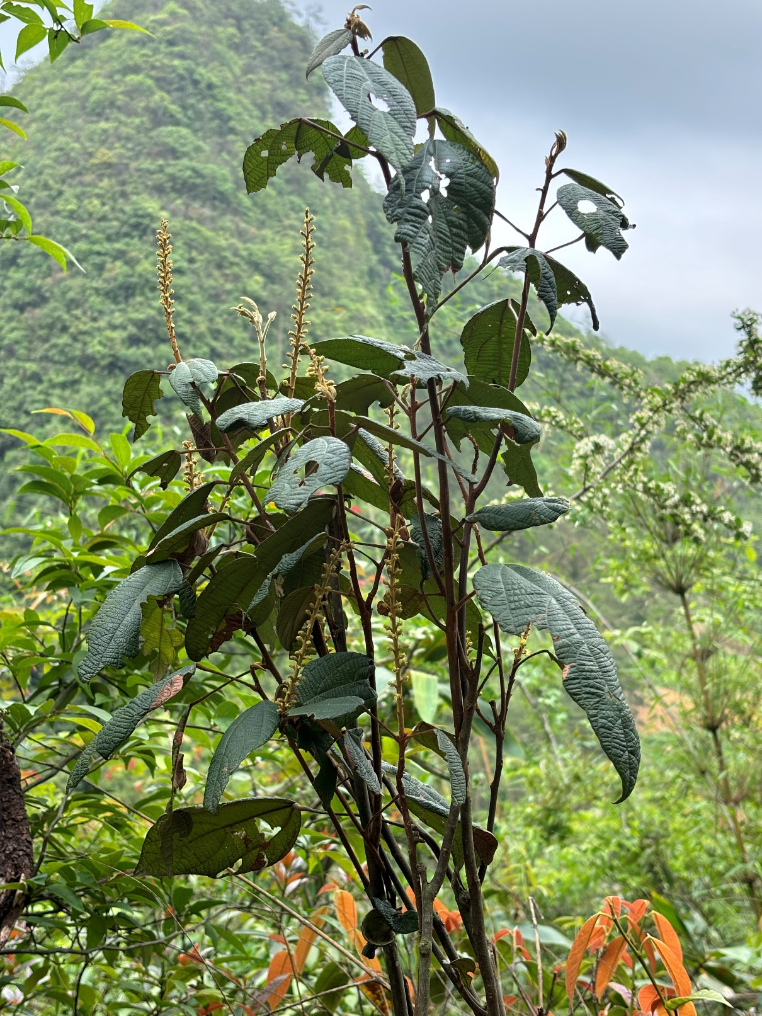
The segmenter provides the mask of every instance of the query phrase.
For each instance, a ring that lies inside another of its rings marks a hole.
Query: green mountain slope
[[[241,175],[242,152],[258,133],[298,112],[325,115],[328,98],[319,74],[307,83],[303,70],[313,42],[308,30],[298,25],[279,0],[134,0],[109,6],[111,16],[134,19],[155,34],[154,38],[127,32],[92,37],[80,50],[72,46],[54,68],[44,64],[29,72],[16,90],[33,111],[27,144],[18,143],[12,154],[28,165],[18,183],[39,195],[33,209],[36,227],[69,246],[87,271],[64,274],[50,261],[22,245],[7,244],[0,254],[1,348],[6,367],[0,380],[1,425],[27,427],[29,410],[52,404],[86,409],[102,426],[119,422],[118,397],[125,375],[142,366],[163,366],[169,353],[155,282],[154,234],[161,214],[168,214],[173,235],[178,335],[185,353],[232,363],[252,356],[252,330],[229,310],[244,294],[257,300],[263,311],[279,311],[274,333],[286,342],[305,202],[317,216],[319,249],[314,326],[322,332],[384,331],[378,302],[369,301],[369,293],[383,294],[394,266],[394,252],[378,198],[358,173],[351,193],[317,179],[305,165],[285,165],[267,192],[247,197]]]

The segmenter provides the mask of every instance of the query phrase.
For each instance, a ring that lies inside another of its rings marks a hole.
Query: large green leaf
[[[423,383],[431,379],[468,383],[468,379],[460,372],[428,355],[381,340],[359,335],[324,340],[313,345],[314,351],[319,355],[352,366],[371,371],[385,378],[395,375],[406,377],[416,376]],[[357,382],[362,380],[362,376],[351,380]]]
[[[312,171],[322,178],[326,172],[330,180],[349,189],[352,185],[350,170],[353,158],[361,158],[364,153],[352,149],[347,140],[342,143],[336,140],[342,134],[331,121],[315,118],[309,121],[299,117],[276,128],[272,128],[256,139],[246,150],[243,165],[243,174],[248,194],[264,189],[280,167],[296,154],[299,161],[310,152],[313,156]]]
[[[414,274],[430,301],[430,310],[441,292],[442,278],[447,271],[458,272],[463,266],[467,248],[476,251],[484,244],[489,233],[494,209],[495,189],[493,179],[482,161],[463,146],[449,141],[428,140],[421,147],[414,158],[392,182],[384,202],[386,218],[396,224],[395,241],[408,244],[414,261]]]
[[[510,298],[487,305],[469,319],[460,335],[467,372],[485,382],[505,386],[509,385],[511,365],[517,322],[517,303]],[[516,385],[520,386],[528,375],[531,362],[531,346],[526,328],[522,330]]]
[[[382,408],[387,408],[394,400],[393,392],[383,379],[367,374],[359,374],[341,383],[336,386],[336,407],[341,410],[366,415],[369,409],[377,401]]]
[[[436,105],[433,81],[427,59],[421,49],[411,40],[402,36],[389,36],[381,44],[384,67],[399,80],[413,98],[418,116],[432,111]]]
[[[170,513],[160,527],[154,534],[148,548],[149,552],[153,550],[168,536],[176,531],[187,523],[197,519],[204,514],[209,497],[216,484],[212,481],[197,488],[183,498]]]
[[[212,525],[230,520],[230,516],[224,513],[204,513],[183,523],[159,540],[146,555],[146,563],[155,563],[166,559],[187,549],[191,542],[193,534]],[[204,545],[202,551],[206,549]]]
[[[310,73],[322,64],[327,58],[338,54],[352,42],[353,32],[349,29],[343,28],[332,31],[318,41],[311,54],[306,67],[306,77],[309,77]]]
[[[230,409],[221,414],[216,421],[217,428],[222,432],[243,428],[258,430],[266,426],[268,421],[284,414],[296,412],[304,405],[303,400],[283,397],[277,397],[271,400],[265,400],[257,402],[248,402]]]
[[[301,812],[294,803],[283,799],[260,798],[224,803],[214,816],[203,807],[177,809],[161,817],[149,831],[145,838],[135,875],[165,876],[191,874],[215,877],[240,861],[237,873],[261,870],[275,863],[287,854],[295,842],[301,828]]]
[[[550,329],[552,329],[558,310],[558,301],[557,288],[554,274],[544,254],[540,251],[533,248],[523,247],[516,247],[498,261],[498,267],[514,272],[528,273],[530,280],[535,286],[539,299],[544,303],[550,318]]]
[[[459,384],[450,395],[447,402],[448,415],[450,407],[461,406],[505,408],[527,416],[531,415],[524,403],[506,387],[488,384],[470,375],[469,387]],[[494,431],[496,424],[487,422],[475,425],[460,419],[456,416],[445,415],[445,425],[448,436],[460,450],[462,441],[468,433],[476,442],[483,453],[490,455],[494,442]]]
[[[530,498],[539,498],[544,496],[539,484],[535,467],[531,457],[532,443],[519,445],[508,440],[505,449],[501,456],[503,466],[509,485],[520,485]]]
[[[170,483],[175,477],[181,468],[182,462],[180,454],[172,448],[152,458],[132,471],[130,478],[139,472],[159,478],[161,489],[167,489]]]
[[[432,787],[420,781],[404,771],[402,778],[402,786],[410,811],[426,824],[440,834],[444,832],[450,809],[448,802]],[[483,863],[488,864],[493,860],[498,843],[493,834],[478,826],[473,826],[475,852]],[[459,821],[457,828],[452,851],[453,861],[456,869],[462,867],[464,860],[463,852],[462,829]],[[397,768],[389,763],[381,763],[385,772],[396,779]]]
[[[179,565],[174,559],[142,567],[118,584],[108,595],[91,623],[87,634],[88,652],[77,668],[81,681],[88,682],[106,666],[122,667],[124,658],[134,658],[140,650],[141,605],[151,596],[164,597],[178,592],[182,584],[182,573]]]
[[[154,405],[156,400],[164,396],[160,386],[160,376],[158,372],[151,370],[141,370],[129,376],[124,386],[122,401],[122,416],[127,418],[135,425],[132,440],[136,442],[150,427],[149,416],[158,415]]]
[[[73,790],[87,774],[92,758],[97,754],[104,759],[109,759],[120,745],[130,736],[142,720],[153,710],[162,706],[171,698],[179,692],[195,670],[195,663],[184,667],[142,691],[125,706],[116,710],[112,716],[83,751],[70,775],[66,789],[67,793]]]
[[[577,305],[586,304],[590,311],[594,331],[599,330],[600,324],[590,291],[584,283],[566,267],[549,255],[545,255],[545,260],[553,272],[556,284],[557,296],[559,306],[572,304]]]
[[[571,509],[571,504],[566,499],[558,497],[544,497],[540,498],[528,498],[498,505],[491,505],[483,507],[467,517],[467,521],[479,525],[488,530],[501,532],[521,530],[551,524]]]
[[[277,478],[266,495],[266,501],[275,503],[277,507],[292,515],[305,505],[311,496],[324,486],[341,484],[349,470],[351,462],[351,451],[346,443],[336,438],[328,437],[318,437],[306,443],[291,455],[287,462],[281,466]],[[299,476],[300,470],[315,462],[319,468],[301,478]]]
[[[564,168],[561,172],[578,184],[593,191],[622,206],[624,205],[623,199],[614,191],[605,184],[593,177],[580,171],[569,168]]]
[[[454,114],[442,107],[438,107],[435,111],[436,121],[443,135],[449,140],[465,147],[478,156],[485,165],[493,178],[497,181],[499,174],[499,169],[495,161],[481,144],[477,140],[466,125]]]
[[[622,781],[621,802],[631,794],[636,782],[640,758],[640,743],[633,719],[619,683],[615,663],[606,643],[575,598],[555,580],[544,574],[520,565],[487,565],[476,572],[473,582],[480,605],[491,613],[502,630],[513,635],[521,635],[530,623],[550,633],[553,640],[553,652],[563,666],[563,685],[570,696],[585,712],[604,752],[613,764]]]
[[[467,423],[487,423],[504,422],[513,427],[515,435],[514,439],[517,444],[525,444],[537,441],[541,435],[540,425],[532,417],[516,411],[496,407],[459,405],[447,407],[448,415],[455,417]]]
[[[231,775],[247,756],[267,743],[279,727],[279,714],[277,706],[273,701],[263,700],[243,712],[232,722],[223,735],[209,765],[203,803],[204,808],[212,814],[218,814],[220,800]]]
[[[600,192],[573,182],[559,187],[557,194],[557,201],[571,220],[583,231],[587,248],[594,252],[601,246],[606,247],[618,261],[629,247],[622,234],[622,230],[631,228],[619,205],[605,197]],[[591,203],[596,207],[594,211],[582,211],[579,206],[582,202]]]
[[[416,108],[410,93],[395,77],[382,67],[361,57],[336,55],[328,58],[322,64],[323,74],[329,86],[374,148],[399,172],[413,159],[413,139],[416,128]],[[381,101],[388,108],[382,109],[374,99]]]
[[[202,414],[202,405],[198,392],[198,386],[205,383],[212,383],[217,380],[219,373],[214,362],[204,359],[196,358],[179,362],[169,376],[170,385],[183,403],[194,415],[200,419]]]
[[[253,554],[242,556],[217,572],[198,598],[195,616],[186,630],[186,650],[190,658],[199,661],[206,653],[214,634],[232,607],[246,611],[266,597],[273,576],[296,564],[316,536],[324,532],[334,513],[335,503],[332,499],[319,498],[312,501],[297,515],[290,519],[259,545]]]
[[[316,718],[331,719],[338,727],[353,725],[362,709],[372,707],[376,700],[376,695],[370,684],[374,669],[374,663],[368,656],[354,652],[337,652],[310,661],[304,669],[302,678],[296,689],[296,704],[288,713],[292,716],[312,716]]]

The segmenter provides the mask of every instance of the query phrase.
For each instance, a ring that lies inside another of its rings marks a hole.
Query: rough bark
[[[19,882],[31,876],[34,865],[33,846],[21,783],[20,773],[16,757],[8,744],[0,740],[0,883]],[[0,946],[8,939],[14,924],[22,912],[26,896],[22,890],[8,890],[0,893]]]

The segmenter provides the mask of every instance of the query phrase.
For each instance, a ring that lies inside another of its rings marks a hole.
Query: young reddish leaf
[[[626,948],[626,942],[621,936],[612,940],[607,947],[598,965],[595,984],[595,994],[600,999],[618,967]]]
[[[651,972],[652,975],[655,975],[657,966],[656,957],[652,942],[648,936],[641,935],[641,940],[646,939],[643,942],[644,950],[648,959]]]
[[[651,937],[654,946],[656,947],[669,976],[673,983],[677,996],[683,997],[690,995],[692,991],[690,978],[681,961],[664,941]],[[679,1016],[696,1016],[696,1010],[692,1002],[687,1002],[677,1010]]]
[[[654,1012],[660,1004],[659,994],[652,984],[647,984],[638,990],[638,1003],[643,1013],[648,1014]],[[666,997],[667,992],[666,987],[662,994]]]
[[[317,937],[317,931],[309,927],[303,927],[298,940],[294,955],[294,969],[296,974],[301,974],[304,968],[311,949]],[[323,923],[320,919],[319,923],[312,921],[320,926]]]
[[[391,1011],[386,993],[380,984],[364,976],[356,980],[355,982],[377,1010],[384,1016],[391,1016]]]
[[[319,895],[336,890],[338,888],[336,884],[332,882],[327,883],[320,888],[317,895]]]
[[[293,974],[293,968],[291,958],[288,952],[285,948],[274,955],[269,965],[266,983],[270,989],[267,998],[267,1004],[271,1010],[275,1009],[283,1000],[288,990]]]
[[[340,922],[347,931],[353,931],[357,929],[357,908],[354,900],[351,894],[345,890],[337,889],[334,896],[334,901],[337,915]]]
[[[682,947],[676,932],[668,919],[658,912],[654,911],[652,915],[661,939],[669,948],[682,964],[683,958]]]
[[[575,938],[570,951],[566,966],[566,973],[565,977],[567,994],[571,1001],[574,997],[574,991],[583,958],[599,916],[595,915],[585,922]]]
[[[650,902],[644,899],[638,899],[629,904],[628,911],[628,919],[632,928],[638,928],[641,921]]]
[[[608,932],[608,928],[603,927],[599,927],[595,929],[588,945],[588,952],[593,953],[603,946]],[[603,918],[599,918],[601,921]]]

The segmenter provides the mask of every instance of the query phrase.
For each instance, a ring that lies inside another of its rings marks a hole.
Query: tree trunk
[[[0,730],[0,882],[20,882],[31,876],[34,864],[33,847],[21,784],[20,772],[14,752],[4,740]],[[5,943],[24,907],[26,896],[22,890],[7,890],[0,893],[0,945]]]

